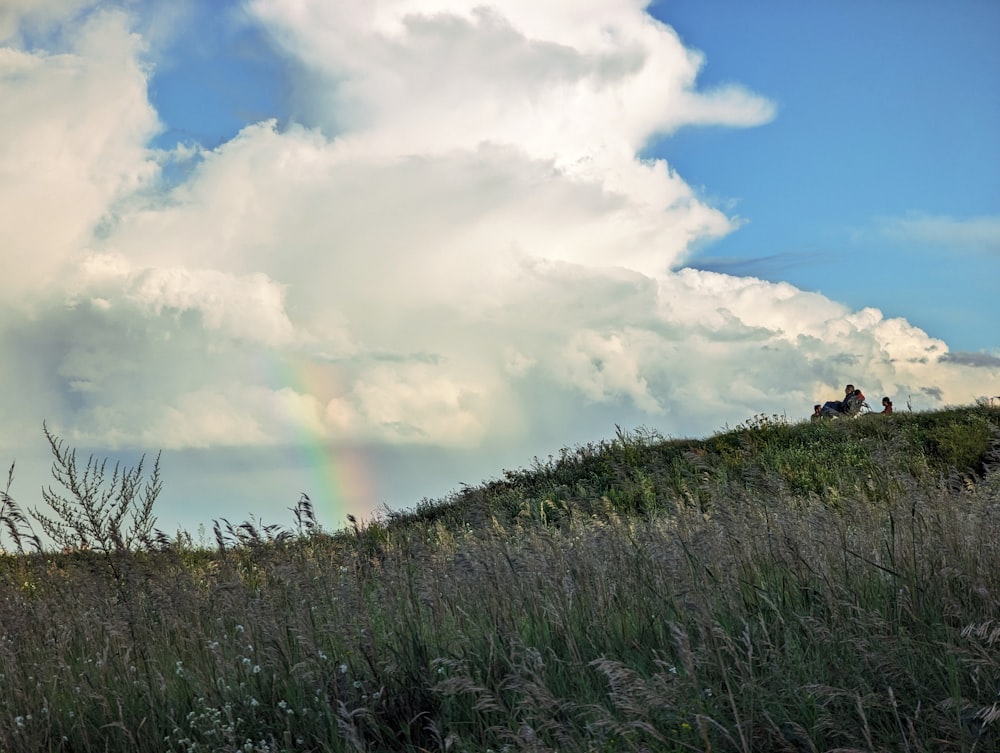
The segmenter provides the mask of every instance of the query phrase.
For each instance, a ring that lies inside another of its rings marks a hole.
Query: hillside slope
[[[887,418],[873,413],[856,419],[791,423],[778,416],[761,415],[706,439],[669,439],[647,429],[625,432],[619,428],[614,439],[562,450],[558,456],[536,461],[528,468],[505,472],[503,478],[467,488],[445,500],[425,500],[414,509],[387,515],[396,524],[437,520],[458,527],[478,524],[491,517],[507,520],[529,517],[551,522],[576,514],[589,515],[607,511],[625,515],[670,511],[679,504],[710,508],[713,499],[744,499],[766,491],[836,503],[837,499],[853,495],[884,496],[901,483],[932,483],[939,478],[977,478],[985,472],[987,461],[997,449],[997,433],[1000,429],[1000,409],[983,405],[921,413],[897,413]]]

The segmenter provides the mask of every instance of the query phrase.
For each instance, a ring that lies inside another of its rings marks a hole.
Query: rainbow
[[[296,467],[305,465],[304,483],[313,487],[300,490],[310,496],[318,523],[328,530],[336,530],[346,525],[346,517],[350,514],[360,518],[371,516],[377,504],[369,459],[364,449],[357,444],[335,441],[317,426],[316,416],[311,411],[309,415],[289,415],[285,417],[291,429],[290,443]],[[274,388],[288,387],[300,394],[315,397],[320,413],[331,398],[341,393],[342,378],[339,365],[289,355],[267,354],[271,363],[269,385]]]
[[[345,526],[348,513],[360,518],[369,517],[376,505],[368,460],[363,450],[355,447],[336,446],[318,439],[304,441],[302,451],[306,458],[310,476],[317,486],[315,492],[306,491],[312,501],[318,522],[327,530],[335,530]]]

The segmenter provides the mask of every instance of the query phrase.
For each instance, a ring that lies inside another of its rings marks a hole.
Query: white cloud
[[[480,442],[487,431],[486,419],[491,412],[487,398],[487,386],[426,364],[378,365],[365,373],[355,384],[354,393],[359,411],[376,438],[386,441],[466,446]]]
[[[0,227],[8,273],[0,277],[0,293],[10,301],[37,292],[71,270],[74,256],[87,244],[97,224],[114,210],[115,202],[136,190],[154,175],[157,167],[145,155],[145,144],[158,127],[156,114],[146,99],[146,77],[137,59],[143,43],[129,31],[125,16],[111,11],[92,15],[75,30],[65,51],[54,53],[0,47]]]
[[[679,268],[694,242],[730,233],[736,223],[699,199],[667,163],[638,158],[649,139],[689,124],[755,125],[774,116],[768,100],[736,88],[704,93],[695,88],[701,56],[684,48],[674,32],[645,15],[642,2],[497,2],[487,11],[452,2],[259,2],[251,10],[312,75],[298,83],[316,105],[302,125],[251,124],[217,149],[200,151],[186,180],[171,189],[156,184],[157,165],[146,146],[158,123],[147,96],[148,72],[140,62],[144,46],[121,13],[104,12],[62,30],[67,49],[29,52],[12,45],[0,50],[0,208],[0,229],[10,240],[11,274],[0,281],[8,300],[0,318],[0,423],[12,432],[34,431],[42,418],[87,444],[176,448],[251,447],[301,442],[301,436],[341,445],[509,446],[554,433],[601,435],[622,415],[678,434],[707,433],[758,412],[802,411],[854,380],[870,393],[919,394],[960,402],[974,398],[986,368],[941,361],[948,347],[907,323],[870,308],[858,312],[790,285]]]
[[[168,312],[197,311],[202,317],[204,327],[210,331],[221,331],[231,337],[272,346],[288,345],[294,338],[293,327],[283,308],[284,289],[262,274],[238,277],[214,270],[204,270],[181,268],[161,268],[149,270],[138,275],[128,293],[129,297],[149,312],[158,315]]]
[[[561,375],[566,382],[580,390],[588,399],[601,403],[615,396],[626,396],[635,403],[637,407],[655,416],[663,411],[657,398],[651,394],[649,385],[642,373],[641,357],[650,347],[658,345],[656,338],[650,333],[625,329],[620,331],[604,334],[592,331],[582,331],[573,334],[567,346],[557,353],[557,365],[562,371]]]
[[[72,287],[70,300],[76,303],[83,302],[104,311],[123,306],[130,315],[174,319],[196,314],[205,332],[251,343],[277,347],[310,341],[304,333],[297,333],[285,310],[285,288],[262,273],[238,275],[217,270],[181,266],[142,268],[133,268],[127,258],[117,253],[94,253],[83,257]]]
[[[440,153],[473,148],[484,142],[515,145],[532,158],[553,159],[558,169],[620,183],[611,187],[620,191],[633,184],[630,175],[638,168],[634,156],[652,136],[692,124],[759,125],[775,115],[772,103],[735,86],[700,96],[693,87],[703,57],[684,48],[674,31],[654,20],[635,2],[588,4],[502,2],[476,7],[463,2],[373,2],[361,13],[348,3],[282,3],[275,0],[257,0],[250,6],[292,54],[327,78],[331,93],[313,113],[319,125],[344,133],[356,149],[379,155]]]

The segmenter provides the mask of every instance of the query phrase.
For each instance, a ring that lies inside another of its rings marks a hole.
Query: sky
[[[80,453],[131,465],[160,453],[165,485],[157,506],[160,528],[197,534],[219,520],[291,523],[290,507],[306,492],[325,528],[434,500],[580,445],[640,429],[675,438],[708,436],[761,414],[806,420],[814,403],[840,396],[847,381],[859,385],[874,405],[887,394],[899,409],[928,410],[1000,397],[1000,11],[993,0],[811,3],[680,0],[502,0],[474,4],[455,0],[176,0],[7,0],[0,9],[0,459],[16,466],[11,495],[30,510],[50,477],[43,423]]]

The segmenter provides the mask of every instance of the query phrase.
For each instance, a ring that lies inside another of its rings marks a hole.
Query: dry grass
[[[378,520],[330,536],[309,525],[294,536],[222,536],[220,551],[203,551],[180,545],[157,551],[45,553],[5,556],[0,565],[0,749],[7,751],[580,751],[827,751],[986,752],[1000,746],[1000,471],[987,456],[974,475],[912,474],[917,459],[900,453],[898,438],[866,450],[881,474],[834,498],[796,492],[773,461],[786,429],[764,425],[732,446],[757,447],[741,481],[696,453],[684,489],[664,486],[675,470],[666,448],[620,436],[606,458],[587,450],[571,460],[588,474],[574,485],[566,468],[538,468],[551,484],[526,474],[505,488],[486,485],[463,511],[480,522],[457,526],[440,514]],[[607,486],[592,493],[599,461],[607,464],[617,489],[632,489],[627,513],[611,504]],[[928,436],[951,437],[951,451],[962,451],[960,436],[929,427]]]

